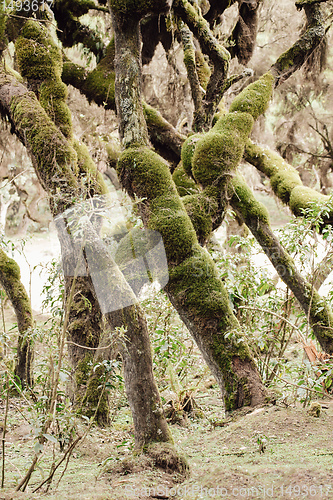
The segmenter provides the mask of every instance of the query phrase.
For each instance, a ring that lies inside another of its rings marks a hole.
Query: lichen
[[[251,114],[255,120],[263,113],[265,112],[271,99],[275,80],[271,72],[268,72],[259,79],[245,88],[233,101],[228,112],[242,111]]]

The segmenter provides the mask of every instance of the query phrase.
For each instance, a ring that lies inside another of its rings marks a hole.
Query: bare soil
[[[48,474],[52,459],[52,444],[48,449],[34,473],[27,492],[14,493],[15,486],[31,463],[35,441],[31,426],[22,418],[27,412],[22,401],[11,399],[8,432],[6,438],[5,488],[0,491],[0,500],[18,499],[79,500],[97,500],[174,498],[184,500],[194,500],[250,498],[296,499],[300,498],[333,499],[333,443],[332,438],[333,400],[321,401],[322,410],[319,417],[310,416],[309,409],[298,406],[283,407],[277,405],[257,409],[243,416],[239,415],[229,422],[224,420],[218,422],[221,426],[212,425],[214,410],[218,411],[219,405],[217,390],[213,388],[200,401],[203,412],[200,418],[189,415],[185,426],[173,425],[171,427],[176,444],[187,456],[190,467],[190,475],[184,482],[180,477],[155,468],[143,457],[132,458],[131,447],[133,443],[132,426],[128,407],[122,409],[111,427],[103,429],[95,427],[75,450],[62,479],[56,489],[61,472],[57,472],[49,491],[32,492]],[[1,401],[1,415],[4,409],[5,402]],[[85,424],[80,424],[82,432]]]

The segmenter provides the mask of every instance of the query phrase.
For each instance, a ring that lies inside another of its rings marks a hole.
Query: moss
[[[242,157],[243,151],[243,144],[238,133],[234,130],[230,130],[224,134],[211,131],[204,135],[197,144],[193,156],[193,166],[192,168],[194,179],[204,187],[208,186],[218,181],[233,170],[238,164]]]
[[[62,57],[60,48],[56,46],[52,38],[49,34],[46,28],[35,21],[29,20],[25,24],[15,44],[17,61],[22,76],[30,80],[35,80],[60,79],[62,71]]]
[[[20,280],[20,269],[18,265],[14,260],[10,258],[0,249],[0,273],[2,276],[6,276],[11,280]]]
[[[226,175],[230,174],[237,166],[241,159],[243,154],[245,142],[253,126],[253,119],[250,114],[236,112],[224,115],[220,118],[211,131],[200,137],[195,147],[192,159],[192,173],[197,182],[205,187],[221,181],[226,184]]]
[[[69,145],[54,123],[50,119],[43,108],[41,107],[34,94],[28,92],[21,96],[13,97],[11,101],[11,111],[16,128],[20,136],[24,137],[27,144],[36,161],[37,167],[37,174],[44,187],[51,195],[55,196],[59,205],[59,210],[63,210],[65,205],[72,203],[72,199],[68,199],[61,190],[64,183],[67,195],[69,195],[70,190],[74,199],[77,186],[77,182],[75,175],[77,172],[77,156],[75,151]]]
[[[134,258],[142,257],[146,255],[150,250],[154,248],[158,241],[153,232],[147,233],[146,230],[136,227],[138,228],[134,228],[123,237],[119,243],[115,256],[115,260],[118,265],[124,264],[133,259]]]
[[[203,55],[201,51],[202,50],[196,50],[195,55],[195,59],[197,72],[201,87],[206,90],[210,78],[211,72],[210,68]]]
[[[265,224],[269,224],[269,215],[266,207],[255,198],[252,191],[247,185],[244,179],[239,175],[237,175],[231,180],[229,188],[229,196],[232,196],[232,206],[239,212],[241,216],[245,221],[249,218],[253,218]]]
[[[147,197],[148,199],[172,192],[176,193],[176,189],[172,180],[168,165],[158,154],[146,147],[135,147],[135,146],[125,150],[119,159],[117,169],[120,176],[123,181],[123,185],[127,186],[127,178],[132,179],[135,187],[135,192],[141,197]],[[133,195],[133,188],[128,186],[130,195]]]
[[[203,136],[202,134],[193,134],[185,140],[184,145],[183,143],[181,154],[181,158],[183,166],[185,172],[188,176],[192,176],[192,160],[195,148],[198,142]]]
[[[156,197],[150,204],[150,217],[148,223],[148,228],[158,231],[162,236],[166,254],[169,263],[177,263],[183,260],[190,255],[192,251],[192,247],[196,241],[196,235],[190,220],[181,201],[177,193],[171,194],[169,186],[169,193]]]
[[[212,219],[218,208],[217,202],[202,193],[203,194],[190,195],[183,197],[182,201],[194,227],[198,240],[202,245],[205,244],[212,232]]]
[[[83,177],[84,179],[85,186],[87,190],[87,195],[92,197],[96,195],[104,194],[108,194],[108,189],[106,185],[102,174],[98,170],[95,164],[90,155],[87,147],[82,143],[81,144],[77,141],[74,141],[74,148],[77,153],[78,160],[79,176]]]
[[[290,198],[291,193],[294,188],[299,185],[302,185],[302,182],[297,171],[290,171],[282,170],[272,176],[270,180],[271,181],[271,185],[275,193],[284,203],[288,203]]]
[[[103,381],[105,374],[105,370],[102,363],[93,370],[93,357],[88,353],[84,358],[79,361],[75,374],[75,378],[78,389],[75,402],[81,413],[89,418],[94,417],[100,425],[108,423],[109,406],[106,392],[101,396],[101,389],[103,386]]]
[[[217,274],[216,268],[208,253],[197,244],[193,248],[192,255],[177,266],[169,270],[169,282],[168,286],[181,304],[185,304],[191,311],[191,315],[209,319],[221,319],[221,331],[229,330],[231,325],[236,328],[238,324],[236,319],[233,315],[229,296]]]
[[[237,130],[237,132],[244,142],[247,139],[252,129],[254,121],[250,113],[242,112],[235,112],[225,113],[223,111],[221,115],[214,125],[212,131],[221,133],[225,133],[230,130]]]
[[[268,72],[255,82],[247,86],[233,101],[228,112],[242,111],[251,114],[255,120],[263,113],[266,111],[273,92],[274,78],[271,72]]]
[[[185,171],[181,162],[178,166],[173,173],[172,178],[176,185],[178,192],[181,197],[199,192],[199,188],[195,181],[187,175]]]
[[[294,214],[298,216],[303,214],[304,209],[311,207],[311,203],[316,202],[326,203],[329,197],[322,194],[311,188],[302,185],[300,186],[296,186],[292,191],[290,197],[289,204],[290,208]]]
[[[269,177],[277,173],[281,169],[286,170],[288,165],[281,156],[267,148],[263,148],[259,145],[255,144],[249,139],[246,144],[244,156],[245,160],[246,160],[254,165],[262,172]]]
[[[72,139],[72,125],[71,114],[69,109],[65,102],[68,93],[66,85],[59,80],[45,80],[40,87],[40,103],[54,122],[59,128],[66,138],[70,140]]]

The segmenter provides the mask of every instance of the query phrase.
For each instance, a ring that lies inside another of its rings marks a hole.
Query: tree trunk
[[[168,166],[162,158],[148,148],[148,134],[146,125],[143,121],[141,98],[141,62],[139,21],[134,19],[127,23],[120,15],[113,14],[116,54],[115,58],[117,107],[123,144],[127,148],[121,156],[118,169],[122,183],[130,195],[142,198],[141,211],[146,227],[159,231],[162,236],[168,261],[170,278],[166,289],[169,297],[194,337],[205,359],[219,382],[227,411],[233,410],[245,405],[256,405],[264,402],[266,393],[253,359],[247,346],[241,337],[237,320],[233,314],[228,296],[219,279],[213,262],[205,250],[198,245],[194,230],[174,185]]]
[[[15,370],[15,374],[19,379],[23,387],[33,385],[33,372],[32,368],[33,354],[33,348],[31,344],[30,332],[33,327],[33,321],[30,300],[24,287],[20,279],[20,270],[18,264],[12,259],[7,256],[4,251],[0,249],[0,282],[12,304],[16,315],[19,334],[16,358]]]
[[[78,183],[74,174],[77,170],[74,151],[40,106],[36,98],[21,84],[12,77],[5,74],[0,70],[0,110],[9,118],[15,132],[31,153],[36,171],[44,188],[49,194],[54,213],[63,214],[67,208],[71,207],[78,191]],[[135,315],[125,314],[126,324],[122,326],[128,329],[130,338],[135,343],[124,354],[125,383],[130,385],[126,388],[130,399],[130,405],[135,414],[134,425],[143,425],[143,430],[136,427],[135,432],[139,441],[137,448],[148,446],[149,442],[172,441],[171,435],[168,430],[153,375],[148,334],[145,326],[139,329],[136,325],[144,323],[141,310],[136,305]],[[71,311],[70,329],[72,338],[81,346],[97,346],[99,338],[95,338],[100,334],[99,324],[100,306],[91,287],[91,283],[81,268],[82,276],[78,277],[75,307]],[[69,239],[65,241],[61,239],[64,255],[69,254],[64,263],[75,270],[77,262],[68,231],[63,231],[63,235],[67,234]],[[142,389],[142,381],[145,377],[149,383],[145,388],[145,395],[148,399],[143,408],[142,398],[134,396],[137,389]],[[86,350],[73,345],[72,353],[75,366],[81,355],[86,355]],[[112,311],[108,316],[109,324],[119,326],[119,312],[115,311],[116,319],[112,318]],[[66,284],[68,289],[75,273],[67,270],[68,280]],[[140,353],[143,348],[147,351],[143,363],[140,359]],[[59,179],[67,180],[62,185],[61,198],[59,194]],[[92,168],[91,159],[87,166],[88,170]],[[97,239],[96,245],[103,244]],[[124,280],[120,274],[118,281]],[[93,314],[89,314],[91,305]],[[132,354],[136,358],[131,361]],[[143,445],[142,438],[146,440]],[[141,362],[137,367],[137,361]],[[62,229],[67,227],[63,224]]]

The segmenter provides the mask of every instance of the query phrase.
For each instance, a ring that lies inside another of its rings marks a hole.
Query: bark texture
[[[19,334],[15,367],[15,374],[23,386],[33,386],[33,369],[32,365],[33,359],[33,347],[31,341],[31,331],[33,327],[33,319],[30,301],[27,293],[21,281],[20,269],[17,263],[6,255],[4,251],[0,249],[0,282],[13,306],[17,320]]]
[[[228,296],[217,276],[214,264],[205,251],[198,245],[195,232],[177,192],[167,165],[160,156],[150,150],[148,146],[148,133],[146,127],[141,127],[142,106],[141,101],[140,40],[137,29],[133,24],[124,26],[114,14],[114,23],[116,47],[116,93],[119,97],[118,113],[121,121],[120,129],[126,149],[119,159],[118,169],[122,183],[131,196],[135,195],[144,199],[141,208],[145,227],[159,231],[162,236],[168,261],[170,279],[166,289],[170,299],[189,328],[221,387],[227,411],[232,410],[244,405],[255,405],[263,402],[265,398],[265,391],[248,348],[242,341],[239,334],[239,326],[232,312]],[[127,115],[131,109],[131,120]]]

